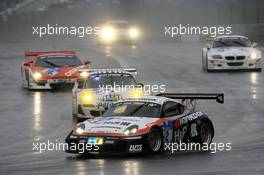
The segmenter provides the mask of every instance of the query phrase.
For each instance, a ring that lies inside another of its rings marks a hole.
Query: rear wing
[[[25,52],[25,57],[32,57],[41,55],[46,54],[71,54],[75,55],[77,53],[73,51],[53,51],[51,52]]]
[[[79,72],[86,72],[90,74],[98,74],[107,73],[105,74],[110,73],[132,73],[137,74],[137,69],[132,67],[123,68],[121,67],[119,68],[100,68],[84,69],[79,69]]]
[[[225,103],[224,102],[224,94],[222,93],[191,93],[161,93],[156,95],[156,96],[160,96],[169,98],[174,99],[182,99],[182,101],[189,100],[217,100],[215,101],[221,104]]]

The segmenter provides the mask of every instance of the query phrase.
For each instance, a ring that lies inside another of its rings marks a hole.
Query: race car
[[[206,113],[199,110],[195,110],[196,99],[214,99],[219,103],[224,103],[224,94],[187,94],[163,93],[156,96],[149,96],[137,98],[131,98],[118,101],[112,106],[107,109],[103,116],[90,119],[76,125],[74,129],[68,134],[65,141],[67,145],[66,152],[80,154],[116,154],[139,153],[156,153],[162,151],[165,144],[176,143],[188,143],[193,142],[199,145],[210,145],[214,136],[214,127],[212,122]]]
[[[141,34],[138,28],[139,27],[131,26],[128,21],[116,20],[114,21],[108,21],[103,23],[99,25],[100,31],[98,35],[97,36],[97,44],[100,45],[110,45],[116,43],[124,43],[133,44],[133,45],[137,44],[140,38]]]
[[[80,121],[88,118],[95,117],[100,115],[114,102],[124,98],[131,97],[139,97],[143,95],[143,84],[136,81],[136,76],[137,72],[136,68],[97,68],[92,69],[79,69],[81,75],[84,81],[80,82],[76,81],[76,83],[72,91],[73,96],[72,101],[72,111],[73,117]]]
[[[255,48],[257,44],[255,43],[252,44],[247,37],[243,36],[235,35],[229,35],[227,36],[220,36],[215,38],[202,49],[202,63],[204,71],[229,70],[252,70],[261,71],[261,60],[262,58],[261,51]]]
[[[26,52],[25,55],[26,58],[30,57],[30,59],[26,59],[22,64],[21,69],[21,74],[22,84],[24,88],[31,89],[50,89],[58,87],[64,84],[74,84],[76,79],[81,78],[78,70],[81,68],[88,68],[91,61],[82,62],[76,55],[75,51],[57,51],[55,52]]]

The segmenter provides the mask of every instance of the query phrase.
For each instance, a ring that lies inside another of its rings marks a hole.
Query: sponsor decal
[[[130,145],[129,150],[129,152],[141,152],[142,150],[142,145],[141,144],[139,145]]]
[[[72,75],[77,73],[79,69],[80,68],[74,68],[70,70],[65,73],[65,76],[72,76]]]
[[[189,121],[191,121],[197,119],[197,118],[202,116],[203,114],[204,116],[204,113],[200,111],[193,113],[184,117],[180,119],[180,126],[185,124]]]
[[[164,124],[163,132],[164,136],[164,142],[167,143],[172,141],[173,127],[173,122],[169,120],[170,121],[165,121]]]
[[[114,140],[105,140],[105,144],[114,144]]]
[[[180,119],[179,118],[175,120],[175,124],[174,124],[176,128],[179,128],[181,125]]]
[[[47,68],[42,72],[50,76],[54,76],[62,71],[61,70],[61,69],[54,67],[56,68]]]
[[[174,141],[177,142],[178,142],[184,138],[185,134],[187,131],[187,126],[183,126],[183,127],[178,129],[174,131]]]
[[[198,135],[197,128],[197,124],[195,123],[194,122],[191,126],[191,137],[197,136]]]
[[[115,122],[109,121],[105,122],[104,121],[103,125],[114,125],[127,126],[131,124],[130,122],[123,122],[117,121]]]

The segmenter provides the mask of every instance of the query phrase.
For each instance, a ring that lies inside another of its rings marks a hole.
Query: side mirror
[[[252,45],[253,48],[257,47],[257,43],[255,41]]]
[[[27,63],[22,64],[27,67],[31,66],[29,65],[31,64],[27,62]]]
[[[86,65],[90,64],[92,62],[88,60],[85,60],[84,63]]]
[[[210,44],[206,44],[207,51],[208,50],[210,50],[210,46],[211,48]]]
[[[135,88],[140,88],[144,87],[144,84],[142,83],[137,83],[135,86]]]

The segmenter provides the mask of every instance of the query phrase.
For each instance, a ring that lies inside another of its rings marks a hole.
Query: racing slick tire
[[[28,70],[26,71],[25,72],[26,85],[26,89],[31,90],[33,89],[31,89],[30,80],[30,74]]]
[[[148,142],[146,143],[147,147],[148,153],[157,153],[162,151],[163,149],[163,137],[161,132],[158,128],[154,127],[155,128],[152,128],[147,136],[146,141]]]
[[[203,51],[202,52],[202,66],[204,71],[207,72],[212,72],[212,70],[209,70],[208,67],[208,60],[207,53]]]
[[[214,134],[214,129],[212,123],[208,121],[203,122],[200,126],[198,126],[197,130],[198,128],[198,143],[200,143],[202,145],[206,144],[209,145],[211,144]]]

